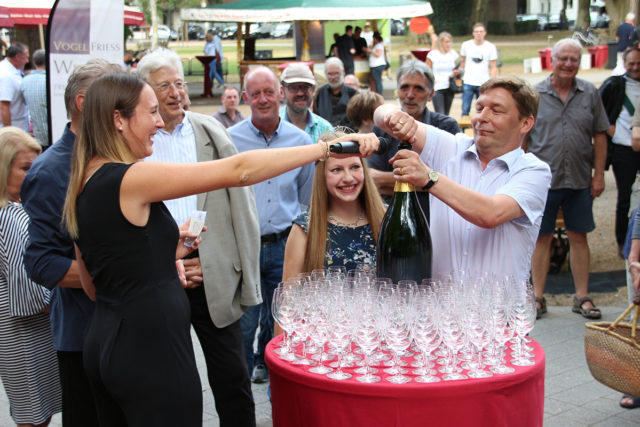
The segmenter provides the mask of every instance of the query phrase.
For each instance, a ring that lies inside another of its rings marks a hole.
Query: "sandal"
[[[628,409],[632,409],[640,407],[640,398],[634,397],[629,395],[623,394],[623,395],[619,403],[621,407]],[[629,404],[623,403],[623,399],[625,399],[626,398],[631,399],[632,403]]]
[[[574,296],[573,303],[572,312],[580,314],[584,317],[588,319],[601,319],[601,311],[596,307],[591,298],[587,296],[579,299]],[[584,308],[583,309],[582,305],[587,302],[591,302],[594,307]]]
[[[543,314],[547,313],[547,303],[545,298],[535,297],[536,307],[536,319],[540,319],[541,318]],[[541,304],[539,308],[538,309],[537,304]]]

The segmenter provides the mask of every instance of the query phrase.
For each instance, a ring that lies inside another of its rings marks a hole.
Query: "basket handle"
[[[640,310],[640,306],[633,303],[608,327],[608,330],[613,330],[631,311],[631,310],[635,308],[632,330],[633,335],[635,338],[635,331],[639,315]]]

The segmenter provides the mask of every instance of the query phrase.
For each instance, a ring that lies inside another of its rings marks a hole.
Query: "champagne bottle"
[[[432,254],[432,244],[428,224],[417,197],[413,183],[395,181],[394,195],[382,222],[377,243],[377,277],[390,277],[395,284],[400,280],[414,280],[419,284],[423,278],[431,278]],[[401,143],[398,149],[409,149],[412,147],[407,143]]]

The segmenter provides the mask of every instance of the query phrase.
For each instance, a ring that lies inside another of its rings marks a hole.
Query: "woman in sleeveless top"
[[[137,161],[152,153],[152,137],[164,124],[158,112],[158,102],[151,87],[135,75],[124,73],[102,75],[87,90],[83,108],[83,118],[73,154],[69,188],[64,210],[65,225],[75,240],[83,288],[96,302],[95,312],[87,331],[84,350],[84,363],[95,398],[101,426],[200,426],[202,422],[202,393],[191,342],[189,324],[190,308],[174,263],[196,247],[186,248],[182,239],[195,236],[179,231],[162,201],[210,191],[226,187],[250,185],[316,160],[329,157],[328,142],[285,149],[255,150],[219,160],[189,164],[175,164]],[[365,135],[358,139],[363,155],[367,155],[378,146],[374,135]]]

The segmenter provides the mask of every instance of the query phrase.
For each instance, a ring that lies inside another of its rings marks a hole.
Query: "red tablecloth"
[[[213,56],[207,56],[201,55],[203,56],[196,56],[197,59],[203,64],[204,68],[204,89],[202,97],[213,97],[212,88],[212,83],[210,79],[209,74],[210,69],[209,64],[215,57]]]
[[[310,373],[307,366],[294,365],[280,359],[274,352],[282,337],[276,337],[266,348],[266,362],[269,368],[272,397],[272,414],[275,427],[395,426],[400,427],[425,426],[484,426],[488,427],[539,426],[543,424],[545,356],[543,350],[536,341],[531,342],[535,352],[535,365],[527,367],[514,367],[516,372],[484,379],[472,379],[424,384],[415,382],[399,385],[383,381],[372,384],[363,384],[353,378],[342,381],[331,380],[324,375]],[[346,372],[352,373],[353,368],[344,368]]]

